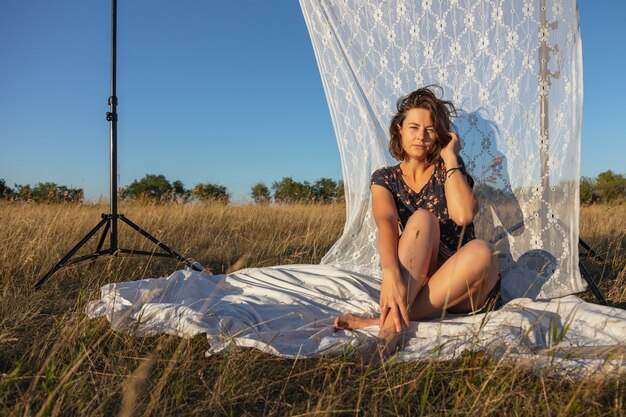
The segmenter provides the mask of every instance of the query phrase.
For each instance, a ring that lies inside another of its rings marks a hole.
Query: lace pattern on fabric
[[[474,189],[482,207],[475,223],[477,236],[495,243],[500,259],[504,297],[550,298],[583,291],[585,286],[578,269],[578,199],[582,97],[582,59],[576,0],[546,0],[544,9],[531,0],[380,1],[376,0],[299,0],[311,38],[339,146],[346,193],[347,218],[343,234],[321,262],[366,274],[380,276],[376,229],[372,218],[369,183],[371,173],[381,167],[396,164],[388,150],[387,126],[398,98],[422,86],[435,83],[444,87],[443,95],[464,110],[453,122],[463,144],[462,154],[469,172],[476,181]]]

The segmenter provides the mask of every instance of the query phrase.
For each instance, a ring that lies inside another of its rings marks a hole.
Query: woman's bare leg
[[[415,321],[439,313],[444,310],[455,313],[476,311],[486,303],[489,293],[497,282],[498,270],[498,263],[490,245],[486,241],[472,240],[465,245],[439,268],[430,278],[419,277],[409,283],[418,283],[416,289],[408,291],[408,298],[415,296],[410,302],[409,319]],[[370,367],[377,367],[395,350],[402,337],[402,333],[396,333],[393,314],[389,315],[379,333],[376,347],[369,346],[365,349],[361,358],[362,363]]]
[[[423,288],[428,284],[431,274],[436,270],[438,255],[440,236],[439,222],[433,214],[424,209],[418,209],[410,218],[399,241],[398,254],[403,279],[407,282],[407,306],[409,306],[409,312],[414,301]],[[398,333],[395,328],[395,312],[388,315],[378,334],[382,355],[386,356],[395,350],[402,336],[402,332]]]
[[[469,242],[462,247],[438,269],[412,303],[409,316],[411,320],[419,320],[445,310],[452,313],[468,313],[480,309],[487,301],[489,294],[498,281],[498,262],[491,246],[485,241],[476,239]]]
[[[486,303],[490,292],[497,282],[498,274],[498,263],[491,247],[487,242],[480,240],[472,240],[466,244],[441,266],[430,278],[421,276],[416,278],[412,274],[412,279],[407,281],[416,287],[408,290],[409,306],[409,320],[416,321],[431,316],[444,310],[454,313],[465,313],[478,310]],[[378,345],[376,351],[370,348],[368,353],[369,357],[365,362],[370,366],[377,366],[389,355],[395,350],[402,337],[402,333],[396,333],[393,315],[389,315],[378,335]]]
[[[427,279],[424,289],[418,293],[410,307],[409,316],[411,321],[416,321],[440,312],[445,308],[452,313],[467,313],[478,310],[484,306],[491,291],[497,282],[499,268],[496,254],[487,242],[480,240],[473,240],[465,245],[439,268],[431,278]],[[379,317],[369,318],[348,314],[337,317],[334,327],[352,330],[375,325],[379,323]]]
[[[407,303],[409,307],[419,291],[427,282],[431,272],[436,269],[440,233],[438,221],[434,215],[425,209],[418,209],[410,218],[399,241],[398,252],[403,279],[407,282]],[[379,324],[379,317],[369,318],[348,314],[337,317],[334,324],[335,329],[353,330]],[[379,338],[386,334],[390,337],[395,335],[394,321],[389,314],[379,333]]]
[[[399,242],[398,254],[403,277],[407,283],[407,302],[410,320],[415,321],[445,310],[453,313],[476,311],[484,305],[491,290],[497,282],[498,268],[497,259],[488,243],[481,240],[474,240],[466,244],[436,271],[439,243],[439,222],[430,212],[420,209],[410,218]],[[364,353],[369,356],[365,362],[375,366],[395,349],[402,335],[395,330],[395,313],[391,313],[387,317],[378,334],[378,348]],[[379,318],[366,318],[348,314],[339,317],[334,324],[343,323],[346,329],[355,329],[378,324]]]

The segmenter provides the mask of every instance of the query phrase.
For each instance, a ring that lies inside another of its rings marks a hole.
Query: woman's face
[[[410,159],[416,159],[421,161],[425,160],[429,150],[434,146],[436,138],[436,133],[430,111],[426,109],[418,108],[414,108],[407,111],[406,116],[400,129],[402,141],[402,146],[409,160]]]

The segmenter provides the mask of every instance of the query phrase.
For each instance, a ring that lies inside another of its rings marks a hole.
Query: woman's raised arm
[[[472,223],[474,217],[478,211],[478,203],[471,188],[468,183],[466,177],[460,169],[460,163],[458,159],[458,154],[461,148],[459,137],[453,132],[449,132],[452,138],[446,147],[442,149],[441,155],[447,170],[444,188],[448,211],[449,216],[457,225],[462,226]]]

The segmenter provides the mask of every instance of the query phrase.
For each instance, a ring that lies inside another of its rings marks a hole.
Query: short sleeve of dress
[[[385,168],[380,168],[374,172],[371,176],[370,186],[373,185],[378,185],[383,187],[393,193],[390,176],[388,172]]]

